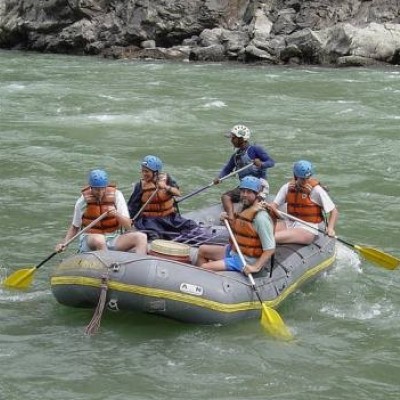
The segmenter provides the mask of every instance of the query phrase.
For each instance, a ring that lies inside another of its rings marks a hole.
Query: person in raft
[[[269,185],[267,179],[267,169],[275,166],[275,161],[269,155],[262,146],[248,143],[252,133],[247,126],[239,124],[234,126],[225,136],[230,138],[232,144],[236,150],[222,169],[218,177],[213,180],[214,184],[218,184],[221,178],[236,170],[238,170],[251,163],[253,164],[246,169],[238,173],[239,180],[247,176],[253,176],[261,179],[263,189],[260,195],[265,199],[269,192]],[[224,209],[227,212],[229,220],[233,218],[234,210],[234,203],[240,202],[240,189],[237,187],[224,193],[221,197],[222,204]]]
[[[162,172],[163,168],[163,164],[159,157],[148,155],[141,161],[141,180],[134,185],[132,193],[128,202],[128,209],[134,225],[137,229],[146,233],[149,240],[160,239],[170,240],[175,238],[180,235],[191,231],[197,227],[196,222],[182,217],[177,210],[174,203],[174,196],[181,196],[181,192],[177,183],[168,173]]]
[[[65,249],[65,243],[79,232],[79,230],[87,226],[107,211],[110,211],[102,219],[85,233],[80,236],[79,248],[79,252],[85,252],[97,250],[103,250],[134,251],[139,254],[147,254],[147,238],[145,234],[140,232],[128,232],[121,234],[122,230],[131,230],[131,221],[126,202],[122,193],[117,189],[115,185],[109,183],[108,176],[104,170],[98,169],[90,171],[88,179],[88,185],[81,191],[81,195],[76,202],[72,222],[63,241],[56,245],[55,251],[59,252]]]
[[[243,266],[239,255],[235,250],[235,246],[231,243],[226,246],[202,244],[199,248],[196,265],[203,268],[215,271],[237,271],[245,274],[252,273],[257,273],[263,269],[275,251],[275,243],[273,227],[273,222],[268,212],[259,206],[259,195],[262,190],[262,183],[259,178],[252,176],[246,176],[240,182],[239,186],[242,209],[239,213],[235,214],[233,219],[229,222],[236,239],[247,264]],[[227,213],[221,213],[221,220],[228,217]]]
[[[288,243],[309,244],[313,242],[318,232],[316,229],[325,229],[328,236],[335,237],[335,227],[338,216],[338,211],[335,205],[325,189],[320,184],[318,180],[312,177],[314,169],[312,163],[306,160],[298,160],[293,167],[293,179],[281,187],[272,203],[264,204],[274,213],[279,216],[278,208],[286,204],[287,208],[287,213],[308,223],[307,225],[300,222],[288,219],[278,221],[276,226],[275,237],[277,243]],[[325,222],[325,215],[329,216]]]

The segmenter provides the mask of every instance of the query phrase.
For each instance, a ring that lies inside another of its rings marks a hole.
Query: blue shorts
[[[94,251],[88,247],[87,240],[88,234],[83,234],[80,236],[78,252],[80,253]],[[107,248],[110,250],[115,250],[115,243],[117,239],[119,236],[119,234],[115,234],[114,233],[110,234],[103,235],[105,236]]]
[[[230,245],[226,248],[224,260],[226,270],[229,271],[233,271],[242,272],[242,271],[244,267],[239,255],[236,253],[232,252],[231,246]]]

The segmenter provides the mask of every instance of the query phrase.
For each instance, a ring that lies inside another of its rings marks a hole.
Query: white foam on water
[[[108,122],[113,121],[119,117],[115,115],[103,114],[101,115],[93,115],[88,117],[88,119],[92,120],[96,120],[102,122]]]
[[[47,297],[51,293],[47,290],[48,291],[25,292],[21,292],[23,291],[18,292],[14,290],[10,290],[6,288],[0,288],[0,304],[4,304],[12,302],[13,303],[32,302],[30,301],[36,300]]]
[[[362,274],[361,260],[358,254],[353,250],[347,246],[343,244],[338,242],[336,245],[336,268],[339,270],[351,267],[354,270]]]
[[[25,85],[16,83],[15,83],[8,85],[6,88],[10,90],[11,91],[16,91],[23,90],[27,87]]]
[[[224,101],[214,100],[216,101],[212,101],[203,105],[204,108],[218,108],[227,107],[227,106]]]
[[[384,313],[387,313],[387,305],[378,303],[373,304],[363,301],[350,301],[348,307],[344,308],[333,304],[327,305],[321,308],[321,312],[332,316],[336,318],[344,319],[357,320],[361,321],[364,320],[372,320],[380,316]]]

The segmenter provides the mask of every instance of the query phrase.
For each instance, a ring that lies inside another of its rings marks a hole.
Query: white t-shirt
[[[319,205],[325,213],[330,213],[336,207],[327,192],[319,185],[317,185],[311,190],[310,197],[311,201]],[[314,234],[317,234],[317,230],[323,227],[315,223],[311,223],[307,222],[307,226],[303,223],[295,221],[289,219],[285,221],[287,228],[301,228],[306,230]],[[273,201],[279,207],[287,205],[286,201],[286,197],[288,192],[289,183],[287,183],[281,187]],[[284,210],[287,212],[287,209]],[[315,229],[311,228],[314,227]]]
[[[311,201],[315,203],[321,207],[325,213],[330,213],[335,207],[335,205],[331,199],[326,191],[319,185],[317,185],[311,190],[310,197]],[[287,183],[281,187],[276,196],[273,202],[279,206],[283,206],[286,202],[286,198],[288,191],[289,183]]]
[[[82,224],[82,217],[86,209],[87,205],[83,195],[76,201],[72,223],[73,226],[80,228]],[[116,209],[118,213],[125,217],[130,218],[129,211],[124,197],[122,193],[118,190],[116,190],[115,195]]]

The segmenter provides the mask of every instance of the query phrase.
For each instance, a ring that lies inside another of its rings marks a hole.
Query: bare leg
[[[300,228],[285,228],[287,229],[280,230],[276,229],[275,236],[276,243],[284,244],[288,243],[305,244],[309,244],[313,242],[315,238],[314,234],[304,229]]]
[[[119,251],[130,251],[130,252],[134,251],[138,254],[143,255],[147,255],[147,237],[145,233],[139,232],[130,232],[122,235],[117,238],[115,245],[115,249]]]
[[[87,236],[87,243],[88,247],[92,250],[107,250],[106,239],[105,241],[105,236],[101,234],[91,234]]]
[[[224,259],[220,259],[222,260],[210,261],[205,263],[199,266],[202,268],[215,271],[225,271],[226,269]]]
[[[196,264],[198,266],[202,266],[209,261],[211,261],[220,260],[224,258],[225,250],[225,246],[213,245],[204,245],[206,244],[199,246],[199,249]]]

